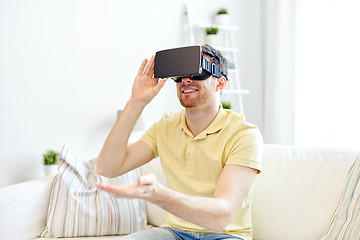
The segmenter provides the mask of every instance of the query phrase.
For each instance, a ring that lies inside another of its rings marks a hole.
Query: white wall
[[[189,4],[194,21],[212,17],[219,7],[229,8],[234,24],[244,31],[240,34],[239,47],[244,49],[240,62],[244,86],[253,92],[245,98],[247,119],[261,126],[262,120],[261,77],[257,71],[260,63],[258,55],[259,30],[258,21],[259,14],[258,1],[216,0],[189,1],[173,0],[134,1],[56,0],[51,1],[43,0],[2,0],[0,4],[0,125],[0,187],[43,176],[41,161],[42,153],[49,148],[60,151],[63,144],[68,144],[84,161],[97,156],[107,135],[115,120],[117,110],[123,108],[130,95],[133,79],[142,60],[159,50],[187,44],[182,21],[183,8],[185,3]],[[169,81],[161,92],[143,113],[146,128],[157,121],[164,111],[177,111],[181,108],[177,100],[174,83]]]

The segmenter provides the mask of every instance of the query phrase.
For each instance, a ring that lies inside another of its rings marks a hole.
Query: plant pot
[[[228,26],[230,23],[230,15],[228,14],[218,14],[220,15],[216,15],[215,18],[215,23],[218,25]]]
[[[217,43],[217,35],[215,34],[207,34],[209,35],[205,35],[204,39],[204,43],[209,45],[213,47],[216,47]]]
[[[58,172],[58,168],[57,164],[53,164],[51,165],[43,165],[44,173],[45,176],[52,176],[57,174]]]

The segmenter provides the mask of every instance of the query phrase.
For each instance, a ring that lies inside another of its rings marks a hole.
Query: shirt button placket
[[[193,140],[191,140],[188,144],[186,152],[186,166],[185,168],[187,173],[191,174],[195,173],[195,169],[194,160],[192,156],[193,156],[194,147],[195,141]]]

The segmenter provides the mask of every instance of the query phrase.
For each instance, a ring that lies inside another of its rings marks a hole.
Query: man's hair
[[[211,63],[214,63],[215,65],[219,70],[225,77],[228,81],[228,62],[226,58],[222,55],[220,51],[207,44],[205,44],[201,46],[203,55],[207,56],[211,59]]]

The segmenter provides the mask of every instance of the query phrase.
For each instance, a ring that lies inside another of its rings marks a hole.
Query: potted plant
[[[204,43],[207,44],[211,45],[211,46],[215,47],[217,43],[217,34],[219,29],[216,27],[209,27],[207,28],[206,29],[206,34],[204,39]]]
[[[217,25],[221,25],[226,26],[230,24],[230,15],[228,13],[227,9],[223,8],[222,8],[218,10],[216,15],[215,18],[215,22]]]
[[[231,109],[231,102],[229,101],[225,101],[221,102],[223,109]]]
[[[209,35],[216,35],[218,32],[218,28],[216,27],[210,27],[206,28],[206,34]]]
[[[60,153],[56,151],[52,150],[47,150],[43,155],[44,172],[45,176],[47,176],[56,175],[58,170],[57,168],[57,164],[58,158],[60,155]]]

